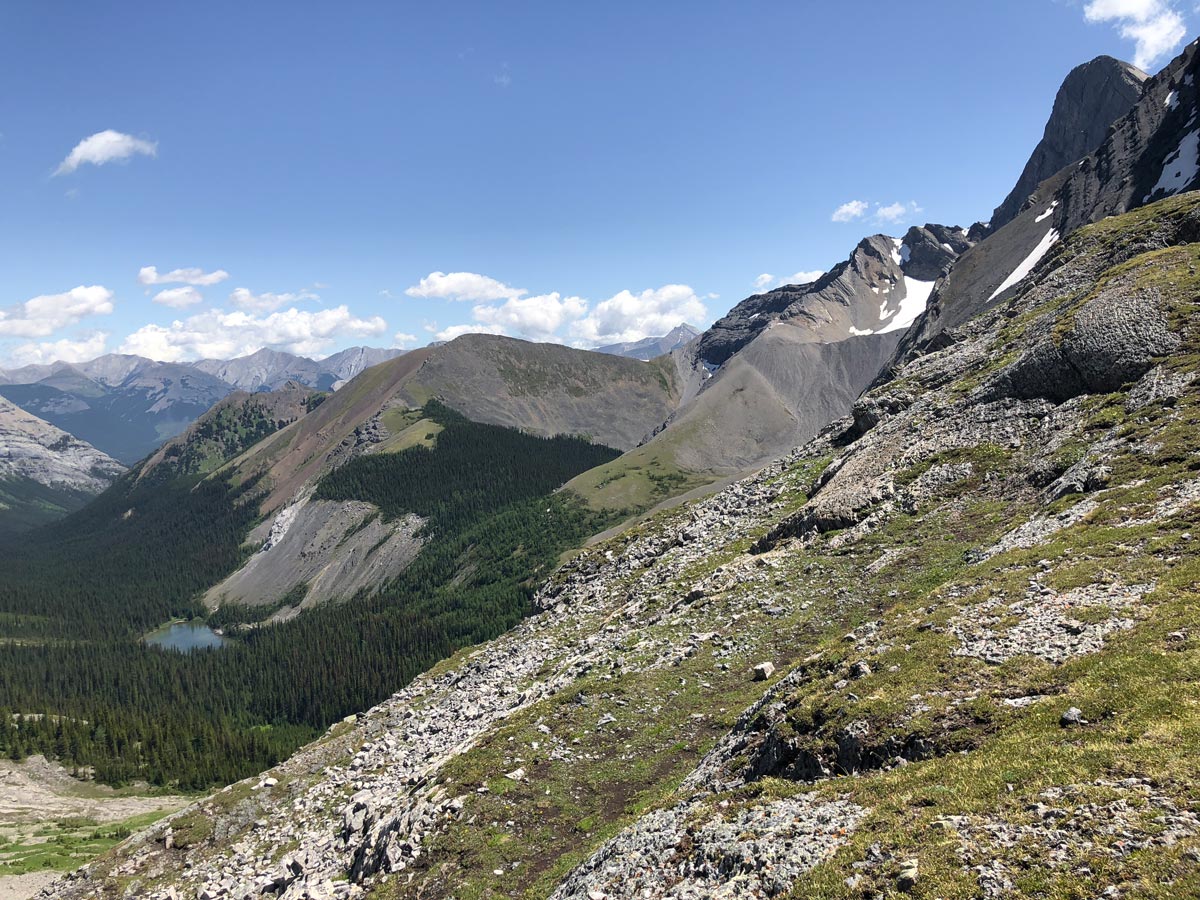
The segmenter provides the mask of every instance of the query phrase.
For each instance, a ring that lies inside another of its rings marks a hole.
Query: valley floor
[[[63,873],[113,846],[133,831],[146,826],[186,804],[189,798],[173,794],[152,793],[134,788],[118,790],[73,778],[68,771],[38,755],[22,761],[0,760],[0,900],[27,900]]]

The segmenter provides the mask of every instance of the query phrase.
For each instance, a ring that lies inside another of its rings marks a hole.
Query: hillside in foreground
[[[1051,251],[1012,298],[962,327],[952,344],[909,363],[817,438],[759,473],[699,502],[659,516],[569,562],[537,596],[544,611],[497,640],[461,653],[271,771],[197,803],[59,885],[51,896],[353,896],[422,897],[871,896],[904,890],[915,896],[1095,896],[1112,884],[1121,896],[1180,897],[1200,892],[1200,824],[1193,793],[1200,765],[1200,650],[1197,457],[1200,263],[1200,197],[1192,193],[1081,229]]]

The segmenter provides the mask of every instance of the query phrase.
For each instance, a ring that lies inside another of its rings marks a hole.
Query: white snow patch
[[[1020,263],[988,298],[989,302],[1026,277],[1059,238],[1059,233],[1052,227],[1024,260]]]
[[[943,241],[940,245],[948,251],[952,253],[954,252],[953,247],[949,244]]]
[[[905,275],[904,281],[906,292],[898,310],[894,311],[892,320],[878,330],[876,334],[882,334],[908,327],[921,314],[925,311],[928,299],[934,287],[934,281],[920,281]]]
[[[1178,193],[1192,181],[1200,170],[1200,129],[1188,133],[1182,138],[1176,150],[1165,159],[1159,180],[1145,199],[1147,200],[1162,191],[1166,196]]]
[[[897,239],[893,239],[893,249],[891,253],[892,259],[898,267],[902,264],[902,259],[900,250],[903,245],[902,239],[895,238]]]
[[[1193,83],[1193,75],[1189,72],[1184,74],[1183,83],[1189,86]]]
[[[902,243],[899,249],[899,253],[902,263],[908,263],[911,257],[911,251],[907,244]]]
[[[1171,90],[1166,97],[1164,101],[1164,106],[1172,110],[1176,109],[1178,106],[1178,90]]]
[[[856,336],[866,336],[878,333],[874,331],[859,329],[851,325],[849,332],[850,334]]]
[[[1058,201],[1056,199],[1046,210],[1035,218],[1035,222],[1041,222],[1050,216],[1058,205]]]

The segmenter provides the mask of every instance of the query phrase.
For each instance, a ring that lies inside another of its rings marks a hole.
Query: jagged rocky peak
[[[1197,126],[1199,42],[1193,42],[1158,74],[1143,81],[1135,103],[1114,121],[1106,118],[1108,110],[1091,108],[1098,120],[1089,126],[1103,133],[1098,147],[1045,179],[1023,201],[1013,219],[989,230],[986,238],[962,256],[931,296],[927,311],[904,336],[891,363],[880,377],[885,381],[902,361],[952,339],[954,330],[991,305],[1010,296],[1051,254],[1061,238],[1082,226],[1200,186],[1200,130]],[[1113,70],[1126,65],[1112,60],[1103,64]]]
[[[774,323],[783,322],[806,328],[812,341],[834,342],[857,336],[898,331],[907,327],[924,309],[933,284],[973,242],[963,228],[930,224],[910,228],[901,239],[879,234],[863,237],[850,256],[812,283],[784,286],[743,300],[702,335],[697,347],[697,357],[709,367],[721,365]]]
[[[993,213],[991,224],[995,230],[1010,222],[1025,206],[1040,183],[1071,163],[1089,154],[1101,144],[1113,122],[1125,115],[1138,100],[1148,75],[1133,65],[1108,56],[1100,56],[1073,69],[1065,79],[1058,92],[1041,140],[1035,148],[1011,192]]]
[[[961,227],[927,224],[922,227],[913,226],[905,234],[902,240],[902,266],[906,276],[922,281],[933,281],[945,274],[949,266],[974,243],[968,232]]]

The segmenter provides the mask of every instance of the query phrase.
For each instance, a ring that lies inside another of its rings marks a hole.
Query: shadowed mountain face
[[[1072,69],[1058,91],[1043,137],[1034,150],[1013,189],[993,213],[990,223],[993,231],[1003,227],[1017,215],[1040,184],[1067,165],[1080,159],[1097,148],[1103,141],[1111,124],[1130,110],[1140,97],[1143,84],[1149,76],[1130,64],[1105,55]]]
[[[117,365],[112,358],[100,358],[98,365],[60,366],[31,382],[0,385],[0,394],[27,411],[88,442],[125,463],[132,464],[193,421],[232,390],[226,382],[189,366],[140,360],[133,367]],[[28,377],[20,371],[9,376]]]

